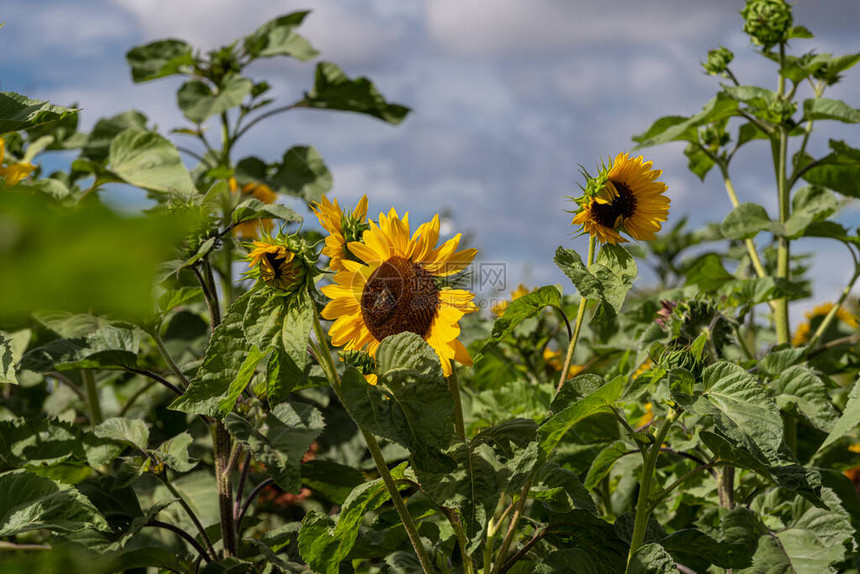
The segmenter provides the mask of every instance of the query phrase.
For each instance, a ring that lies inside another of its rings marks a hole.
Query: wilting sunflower
[[[653,162],[643,162],[642,155],[632,159],[625,153],[619,153],[608,167],[604,166],[598,176],[589,180],[585,194],[578,202],[580,207],[572,221],[573,225],[581,225],[584,231],[602,243],[615,244],[628,241],[619,234],[624,232],[634,239],[642,241],[654,239],[668,215],[670,199],[664,195],[667,189],[666,184],[657,180],[663,172],[651,169]]]
[[[798,326],[797,330],[792,340],[792,346],[802,346],[809,342],[812,329],[812,325],[817,319],[819,323],[833,309],[834,305],[831,301],[816,306],[810,311],[805,312],[806,321]],[[835,318],[850,327],[856,329],[858,326],[858,317],[843,307],[840,306],[836,312]]]
[[[3,166],[3,162],[5,154],[5,141],[0,138],[0,177],[4,177],[6,186],[14,186],[36,169],[36,166],[28,163],[14,163],[7,166]]]
[[[407,211],[402,220],[392,207],[388,215],[380,214],[378,226],[372,222],[362,236],[363,242],[349,242],[346,248],[362,262],[340,259],[343,269],[334,276],[334,284],[323,287],[321,291],[331,299],[322,312],[322,317],[334,321],[329,331],[334,346],[344,346],[346,350],[366,350],[373,357],[383,338],[402,332],[411,332],[419,335],[433,348],[439,357],[444,375],[451,375],[451,359],[468,366],[473,362],[465,347],[458,339],[460,331],[458,322],[463,315],[478,310],[472,301],[474,294],[465,290],[442,287],[437,284],[437,278],[447,277],[460,272],[468,266],[478,252],[474,249],[457,250],[461,238],[459,234],[437,247],[440,225],[438,214],[429,222],[420,225],[411,237]]]
[[[342,261],[346,259],[356,260],[349,251],[347,246],[349,242],[360,240],[363,232],[368,228],[366,218],[368,207],[368,202],[366,194],[359,201],[354,210],[345,212],[338,204],[338,200],[329,201],[324,195],[320,203],[311,204],[311,207],[323,228],[331,234],[325,238],[325,246],[320,253],[330,258],[329,267],[334,271],[338,271],[344,268]]]
[[[233,230],[234,236],[245,238],[256,238],[260,236],[261,231],[265,233],[271,233],[273,226],[273,222],[268,219],[260,219],[256,220],[246,221],[236,225]],[[276,193],[268,186],[264,184],[252,182],[244,185],[241,189],[242,198],[245,199],[252,197],[261,201],[266,204],[272,204],[276,202],[278,197]],[[231,177],[229,183],[231,191],[236,192],[238,187],[235,179]]]
[[[492,306],[491,310],[496,316],[501,317],[505,312],[510,303],[515,300],[526,295],[532,291],[520,283],[517,288],[509,293],[512,295],[510,301],[502,300]]]
[[[306,270],[303,262],[299,256],[285,245],[278,243],[270,237],[265,236],[263,241],[253,241],[254,249],[248,254],[249,268],[248,277],[260,277],[268,285],[287,291],[291,291],[300,286],[305,277]]]

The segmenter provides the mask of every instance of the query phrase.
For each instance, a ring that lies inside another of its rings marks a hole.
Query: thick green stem
[[[456,367],[452,366],[452,372],[448,379],[448,386],[454,400],[455,430],[461,441],[465,442],[466,438],[460,387]]]
[[[375,464],[405,528],[408,536],[417,555],[423,571],[427,574],[433,573],[432,564],[415,525],[403,499],[400,495],[395,482],[391,475],[380,448],[373,434],[359,426]]]
[[[785,224],[790,214],[790,190],[787,184],[787,163],[789,131],[785,126],[780,126],[777,133],[778,145],[776,172],[779,201],[779,220],[781,224]],[[774,316],[778,344],[787,344],[790,340],[790,326],[787,297],[775,301]],[[790,240],[781,235],[778,239],[777,268],[777,277],[786,280],[790,279]],[[778,83],[778,98],[783,99],[785,95],[785,79],[780,72]],[[785,66],[785,43],[780,44],[779,58],[780,70]]]
[[[461,553],[463,564],[464,574],[475,574],[475,567],[473,558],[468,552],[469,539],[464,530],[460,519],[455,510],[451,509],[445,509],[446,516],[455,533]]]
[[[567,374],[578,342],[585,313],[587,301],[585,297],[581,297],[579,305],[573,334],[570,340],[557,388],[556,393],[560,392],[567,378]],[[590,269],[594,261],[596,246],[596,238],[592,236],[589,240],[589,244],[587,260],[587,265]]]
[[[103,421],[103,417],[97,388],[94,377],[93,372],[87,369],[82,369],[81,374],[85,387],[85,392],[90,414],[90,420],[93,428]]]
[[[363,435],[375,464],[410,540],[425,574],[429,574],[433,572],[432,564],[425,548],[422,543],[414,522],[394,482],[377,441],[373,434],[364,429],[358,422],[354,421]],[[320,320],[318,312],[314,309],[314,330],[319,346],[320,360],[325,363],[324,368],[334,391],[343,404],[345,404],[340,394],[340,381]]]
[[[487,534],[484,547],[483,574],[487,574],[491,573],[493,552],[496,535],[503,520],[511,507],[509,505],[508,510],[504,510],[504,506],[507,496],[503,493],[492,516],[487,525]]]
[[[634,530],[632,535],[627,564],[629,570],[630,560],[635,553],[643,544],[647,525],[651,512],[648,502],[657,461],[660,452],[660,448],[667,434],[677,417],[677,411],[670,410],[665,420],[658,430],[653,444],[643,455],[644,460],[635,515]]]
[[[720,506],[729,510],[733,509],[734,501],[734,489],[735,467],[731,466],[725,466],[718,472],[718,495]]]
[[[235,521],[234,516],[232,482],[232,469],[229,462],[231,454],[231,438],[226,428],[220,420],[215,422],[214,435],[216,485],[218,495],[224,557],[236,556],[237,551]]]

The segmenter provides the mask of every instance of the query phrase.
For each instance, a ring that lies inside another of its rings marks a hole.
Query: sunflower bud
[[[751,38],[754,43],[762,46],[766,49],[787,40],[793,21],[791,10],[790,6],[783,0],[748,0],[746,6],[740,13],[745,18],[744,30]]]
[[[304,284],[307,273],[306,261],[296,252],[300,251],[289,244],[291,237],[286,237],[279,241],[265,236],[263,241],[253,241],[254,249],[248,254],[249,266],[248,276],[260,278],[265,284],[278,289],[289,292],[296,290]]]
[[[720,48],[708,51],[708,56],[707,61],[702,63],[703,68],[708,74],[713,76],[724,75],[729,63],[733,60],[734,54],[728,49],[724,47],[720,47]]]
[[[768,111],[777,123],[787,125],[793,125],[792,118],[797,110],[797,103],[787,100],[779,99],[776,100],[769,106]]]

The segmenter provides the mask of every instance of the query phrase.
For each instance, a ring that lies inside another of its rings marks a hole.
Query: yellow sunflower
[[[792,341],[792,346],[801,346],[809,342],[812,329],[812,322],[817,318],[823,319],[834,307],[833,302],[827,302],[816,306],[810,311],[805,312],[805,316],[807,320],[799,325]],[[858,317],[840,305],[836,313],[836,319],[837,319],[855,330],[858,326]]]
[[[325,245],[321,253],[330,258],[329,267],[334,271],[338,271],[344,268],[342,261],[346,259],[354,259],[349,252],[347,246],[349,242],[359,240],[366,227],[366,216],[368,208],[367,196],[365,194],[359,201],[355,209],[350,212],[344,212],[339,205],[337,198],[332,202],[323,196],[321,202],[312,204],[311,207],[324,229],[331,234],[325,238]]]
[[[472,360],[466,348],[458,339],[460,332],[458,322],[464,314],[476,311],[477,307],[472,301],[474,294],[466,290],[438,287],[436,279],[458,273],[469,265],[477,253],[475,249],[457,250],[461,238],[459,234],[437,247],[440,225],[438,214],[429,222],[421,224],[411,236],[407,212],[401,219],[392,207],[387,216],[381,212],[378,226],[371,221],[362,236],[363,242],[348,242],[347,249],[362,262],[344,258],[339,259],[343,269],[334,276],[334,283],[320,289],[331,300],[322,311],[322,317],[334,321],[329,331],[333,346],[343,346],[347,350],[366,350],[373,357],[382,339],[404,331],[419,334],[433,348],[439,357],[444,375],[448,376],[452,373],[451,360],[470,366]]]
[[[245,238],[255,238],[259,237],[261,231],[268,233],[272,231],[273,223],[270,219],[259,219],[257,220],[246,221],[236,225],[233,230],[234,236]],[[267,185],[260,183],[248,183],[242,187],[241,192],[243,196],[250,196],[261,201],[266,204],[272,204],[276,202],[278,197],[276,193]],[[231,177],[229,183],[231,191],[236,192],[238,187],[235,179]]]
[[[504,313],[511,302],[533,291],[527,288],[523,284],[519,284],[517,288],[513,291],[511,291],[511,297],[510,301],[502,300],[492,306],[491,310],[496,316],[501,317]]]
[[[286,291],[296,288],[304,277],[305,271],[303,264],[296,254],[285,246],[263,241],[253,241],[254,248],[248,255],[249,266],[250,270],[249,274],[258,272],[263,281],[270,285]]]
[[[543,350],[543,359],[548,366],[555,371],[560,371],[563,366],[562,352],[559,350],[552,350],[548,347]],[[585,370],[585,365],[570,364],[566,379],[574,378]]]
[[[14,163],[7,166],[3,166],[3,161],[5,154],[5,140],[0,139],[0,177],[5,178],[5,185],[10,187],[15,185],[25,178],[36,169],[36,166],[28,163]]]
[[[604,169],[591,183],[594,190],[586,196],[572,222],[575,225],[581,225],[583,230],[602,243],[615,244],[628,241],[618,233],[622,230],[635,240],[653,240],[668,216],[670,199],[664,195],[667,189],[666,184],[657,180],[663,172],[651,169],[653,162],[643,162],[642,155],[632,159],[625,153],[619,153],[609,167]]]

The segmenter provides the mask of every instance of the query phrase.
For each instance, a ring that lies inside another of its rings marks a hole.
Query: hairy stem
[[[237,548],[233,503],[232,480],[232,474],[229,462],[231,451],[231,438],[226,428],[219,419],[214,426],[215,464],[216,482],[219,504],[219,509],[223,544],[225,557],[236,556]]]
[[[575,352],[585,314],[587,299],[581,296],[577,314],[576,321],[572,337],[571,337],[556,392],[557,395],[561,390],[567,378],[567,374]],[[594,261],[596,246],[596,238],[592,236],[589,240],[589,244],[587,260],[587,267],[591,267]]]
[[[92,371],[87,369],[81,369],[81,375],[84,383],[90,415],[90,422],[94,428],[103,421],[103,417],[95,379]]]

